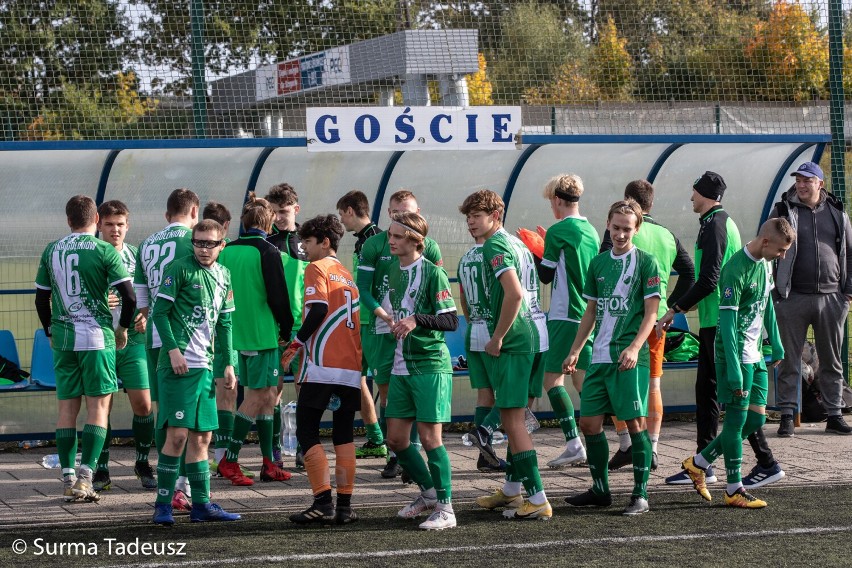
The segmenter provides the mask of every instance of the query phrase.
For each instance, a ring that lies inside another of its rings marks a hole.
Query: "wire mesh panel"
[[[305,135],[305,107],[416,105],[525,105],[529,131],[541,133],[740,133],[825,132],[828,127],[828,98],[840,84],[829,85],[828,0],[592,0],[531,0],[456,2],[417,0],[294,0],[290,1],[202,0],[22,0],[0,3],[0,126],[5,141]],[[846,39],[845,58],[852,52],[852,40]],[[852,83],[848,71],[842,81]]]

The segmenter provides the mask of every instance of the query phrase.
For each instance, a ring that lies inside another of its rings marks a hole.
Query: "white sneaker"
[[[412,519],[417,517],[425,511],[434,509],[437,503],[437,499],[430,499],[426,498],[421,494],[411,503],[398,512],[398,517],[406,519]],[[455,521],[453,516],[453,526],[455,526]]]
[[[578,450],[574,451],[567,448],[556,458],[548,462],[547,465],[552,468],[558,468],[569,465],[578,465],[586,461],[587,457],[585,448],[581,445]]]
[[[449,528],[453,528],[457,526],[456,518],[453,511],[439,510],[435,510],[428,518],[428,519],[419,525],[419,528],[425,530],[443,530]]]

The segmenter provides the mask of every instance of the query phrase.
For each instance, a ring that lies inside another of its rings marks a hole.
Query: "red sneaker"
[[[174,512],[188,512],[192,510],[192,505],[186,494],[181,490],[175,490],[172,501],[172,508]]]
[[[229,479],[234,486],[250,486],[254,484],[253,480],[245,476],[242,472],[238,462],[228,462],[224,456],[217,466],[218,472],[224,477]]]
[[[273,462],[264,457],[260,475],[260,479],[265,482],[276,481],[288,481],[291,477],[291,473],[280,468]]]

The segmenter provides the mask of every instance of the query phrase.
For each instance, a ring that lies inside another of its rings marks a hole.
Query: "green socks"
[[[258,415],[256,418],[256,424],[259,443],[261,451],[263,457],[271,461],[273,460],[272,451],[273,415]]]
[[[603,432],[593,435],[585,435],[586,442],[587,456],[589,467],[593,482],[592,491],[599,495],[608,495],[610,491],[608,483],[608,471],[609,449],[608,442],[605,433]]]
[[[537,456],[535,450],[528,450],[530,451],[519,452],[512,455],[513,463],[514,476],[521,481],[528,496],[532,496],[539,492],[543,491],[543,485],[539,474]]]
[[[180,456],[170,456],[160,452],[157,467],[157,475],[158,487],[156,499],[156,503],[162,503],[171,504],[176,482],[177,481]]]
[[[575,417],[575,411],[571,399],[564,386],[556,386],[547,391],[547,394],[555,415],[558,419],[566,441],[579,437]]]
[[[719,436],[721,444],[726,471],[726,478],[728,483],[739,483],[741,479],[742,448],[743,430],[747,416],[747,408],[738,408],[728,403],[726,410],[722,431]]]
[[[377,445],[380,445],[384,443],[384,436],[382,432],[381,428],[377,422],[372,424],[365,424],[366,438],[371,442]]]
[[[435,488],[433,478],[426,463],[417,449],[410,445],[407,448],[396,453],[400,466],[407,471],[413,481],[420,487],[421,491],[425,491],[429,489]]]
[[[111,432],[111,425],[108,421],[105,440],[101,451],[97,461],[97,470],[109,471],[108,463],[110,454]]]
[[[83,431],[83,444],[81,466],[87,466],[92,470],[96,468],[97,459],[100,454],[106,439],[107,433],[107,428],[90,424],[85,424]]]
[[[209,464],[207,459],[199,462],[186,464],[187,477],[190,484],[193,504],[197,503],[202,504],[210,502],[210,477]]]
[[[140,416],[134,415],[132,421],[132,429],[135,443],[136,453],[136,462],[148,462],[150,450],[153,442],[155,422],[153,413],[146,416]],[[110,443],[108,439],[106,447]]]
[[[234,412],[225,410],[218,410],[217,413],[219,427],[216,431],[214,437],[215,448],[220,449],[227,449],[231,439],[235,421]]]
[[[451,503],[451,466],[449,456],[445,446],[442,445],[426,452],[428,463],[428,467],[437,495],[438,502],[447,504]]]
[[[630,434],[632,445],[632,457],[634,480],[633,496],[640,496],[647,499],[647,485],[649,477],[652,458],[652,445],[648,432],[645,430],[640,432]]]
[[[57,451],[63,472],[63,476],[68,475],[74,475],[75,466],[78,441],[76,428],[58,428],[56,431],[56,437]],[[65,471],[70,469],[70,474]]]
[[[233,432],[227,449],[226,458],[227,462],[236,462],[245,439],[253,424],[254,420],[240,412],[235,412]]]

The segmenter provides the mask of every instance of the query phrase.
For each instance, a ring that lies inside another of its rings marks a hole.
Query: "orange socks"
[[[356,466],[355,447],[354,443],[350,443],[334,446],[336,458],[335,475],[337,493],[352,495],[354,488]]]
[[[305,469],[312,488],[312,492],[314,496],[331,489],[329,467],[325,452],[321,444],[318,444],[311,447],[304,455]],[[353,463],[354,461],[354,445],[353,447]]]

